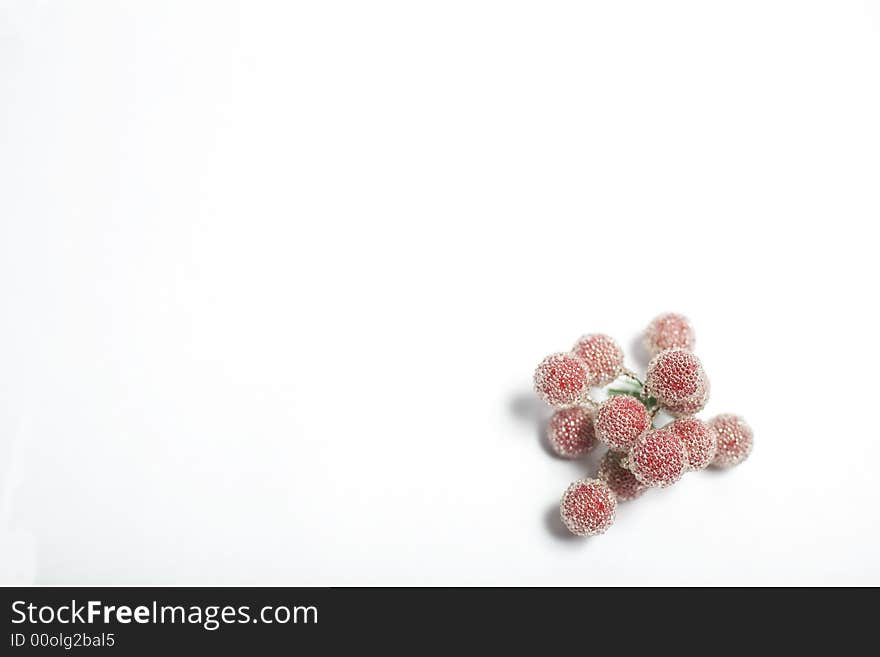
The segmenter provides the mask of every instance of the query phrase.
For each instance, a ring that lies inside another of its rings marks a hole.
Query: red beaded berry
[[[674,313],[665,313],[654,318],[646,329],[644,337],[644,345],[648,352],[653,355],[667,349],[676,347],[688,350],[693,350],[695,343],[695,337],[693,329],[688,319],[682,315]]]
[[[578,357],[569,353],[558,353],[547,357],[537,367],[534,376],[535,389],[545,402],[554,406],[564,406],[573,404],[584,394],[588,391],[592,381],[592,377],[585,363]]]
[[[668,404],[663,405],[663,409],[669,414],[677,418],[681,418],[695,415],[702,410],[708,402],[710,395],[710,383],[704,374],[703,379],[704,393],[699,397],[675,404]]]
[[[665,428],[648,431],[640,436],[633,445],[627,459],[627,466],[633,473],[639,481],[648,486],[655,487],[667,487],[678,481],[687,468],[687,455],[683,443],[674,432]]]
[[[564,494],[560,506],[560,515],[563,522],[571,533],[581,536],[590,536],[603,533],[614,521],[617,501],[611,489],[603,482],[597,479],[575,481],[570,485]]]
[[[603,386],[615,380],[620,374],[623,367],[623,350],[613,338],[602,334],[591,334],[580,337],[571,351],[577,355],[585,362],[593,375],[594,379],[593,385]]]
[[[548,427],[548,441],[554,452],[560,456],[567,458],[575,458],[592,450],[596,444],[596,439],[592,414],[580,407],[573,407],[559,410],[551,418]]]
[[[753,445],[753,434],[752,430],[742,417],[732,414],[722,414],[716,416],[709,421],[709,425],[715,430],[717,438],[717,449],[712,465],[718,467],[731,467],[737,465],[746,459],[751,452]]]
[[[708,381],[699,359],[693,353],[680,348],[673,348],[664,351],[655,356],[648,366],[645,385],[645,391],[659,402],[661,406],[676,409],[679,413],[682,406],[690,403],[697,404],[708,400]]]
[[[714,430],[705,422],[699,419],[691,417],[686,417],[674,421],[665,427],[677,435],[684,445],[687,455],[688,469],[693,470],[701,470],[708,466],[714,458],[716,450],[716,435]]]
[[[618,501],[627,501],[637,498],[649,488],[643,484],[627,469],[621,463],[622,459],[626,457],[626,453],[608,450],[602,460],[596,477],[605,482],[615,495]]]
[[[595,421],[596,437],[611,449],[622,450],[628,449],[633,443],[650,425],[650,418],[646,407],[636,398],[626,395],[614,395],[602,402],[596,414]]]

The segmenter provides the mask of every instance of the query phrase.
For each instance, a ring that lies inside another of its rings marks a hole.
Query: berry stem
[[[652,428],[657,428],[654,423],[656,417],[660,411],[660,407],[656,404],[656,400],[651,399],[655,402],[653,408],[649,408],[650,417],[650,421]]]
[[[612,388],[608,388],[607,392],[611,395],[626,395],[635,397],[641,400],[642,397],[641,390],[633,389]]]
[[[626,368],[621,369],[621,374],[626,377],[638,384],[639,388],[644,388],[644,382],[637,376],[635,372]]]
[[[644,404],[647,409],[652,413],[652,420],[659,408],[657,400],[653,397],[647,395],[644,391],[644,384],[635,375],[630,372],[624,372],[625,376],[631,379],[637,383],[634,388],[608,388],[607,391],[609,395],[625,395],[634,397]]]
[[[599,405],[589,394],[584,394],[578,401],[576,405],[586,409],[592,412],[598,409]]]

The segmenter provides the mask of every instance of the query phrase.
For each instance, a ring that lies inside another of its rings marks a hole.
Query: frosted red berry
[[[592,414],[580,407],[574,407],[559,410],[551,417],[548,427],[548,442],[555,453],[566,458],[575,458],[592,450],[596,444],[596,439]]]
[[[731,467],[737,465],[746,459],[751,452],[753,445],[753,434],[752,430],[742,417],[732,414],[722,414],[716,416],[709,421],[709,426],[713,428],[717,437],[717,447],[715,456],[712,465],[718,467]]]
[[[596,437],[610,448],[617,450],[627,450],[633,443],[650,425],[650,416],[645,406],[636,398],[626,395],[613,395],[603,402],[596,413],[595,420]]]
[[[560,506],[560,518],[571,533],[581,536],[590,536],[603,533],[613,523],[615,516],[617,501],[612,491],[604,482],[597,479],[590,479],[576,481],[570,485],[563,495]]]
[[[685,448],[682,442],[674,432],[665,427],[649,431],[641,435],[632,446],[627,461],[627,466],[633,473],[639,481],[648,486],[655,487],[667,487],[678,481],[687,468],[687,456]]]
[[[585,363],[578,357],[569,353],[558,353],[547,357],[537,367],[534,376],[535,389],[542,398],[549,404],[555,406],[564,406],[574,404],[583,395],[587,393],[592,382],[592,377]]]
[[[674,421],[665,427],[677,435],[683,444],[687,455],[688,470],[701,470],[708,466],[714,458],[717,444],[715,430],[702,420],[691,417],[686,417]]]
[[[691,402],[696,403],[708,400],[708,379],[697,356],[687,350],[679,348],[672,348],[664,351],[655,356],[648,366],[645,385],[646,392],[657,400],[662,406],[675,408]]]
[[[615,495],[618,501],[628,501],[636,498],[643,494],[648,488],[634,476],[630,470],[623,466],[621,462],[626,456],[626,452],[608,450],[600,463],[597,478],[605,482]]]
[[[663,405],[663,409],[669,414],[677,418],[681,418],[694,415],[703,410],[708,402],[710,395],[710,383],[704,374],[702,384],[703,392],[700,396],[678,403],[667,403]]]
[[[695,335],[689,320],[685,316],[674,313],[664,313],[654,318],[648,326],[644,336],[644,345],[648,352],[653,355],[670,348],[682,348],[688,350],[693,350],[695,343]]]
[[[623,367],[624,354],[622,349],[614,339],[604,334],[590,334],[581,337],[571,350],[586,363],[592,374],[594,379],[593,385],[603,386],[615,380],[620,374]]]

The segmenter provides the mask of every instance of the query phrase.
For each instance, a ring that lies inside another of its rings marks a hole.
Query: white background
[[[4,582],[116,584],[880,584],[876,221],[880,218],[880,13],[879,2],[466,2],[0,2],[0,573]],[[620,507],[616,524],[603,536],[586,540],[566,536],[556,516],[561,491],[596,465],[552,458],[539,440],[548,412],[531,393],[532,369],[545,354],[568,348],[582,332],[607,332],[622,341],[632,367],[645,365],[634,343],[651,316],[667,309],[691,315],[714,394],[706,412],[741,412],[756,430],[756,450],[741,468],[689,475],[677,485]]]

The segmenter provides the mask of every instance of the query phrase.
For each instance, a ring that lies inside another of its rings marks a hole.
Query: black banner
[[[244,654],[273,649],[309,650],[309,655],[345,649],[393,647],[414,653],[430,648],[460,649],[477,642],[492,648],[536,639],[547,649],[575,644],[588,648],[617,640],[627,652],[639,645],[664,653],[670,645],[697,646],[706,640],[748,650],[766,647],[766,641],[782,640],[788,649],[806,640],[812,649],[825,642],[836,651],[872,626],[868,617],[873,605],[858,604],[862,593],[874,595],[873,590],[647,589],[342,589],[318,588],[37,587],[1,589],[4,630],[2,655],[41,652],[84,654],[155,655],[219,650]]]

